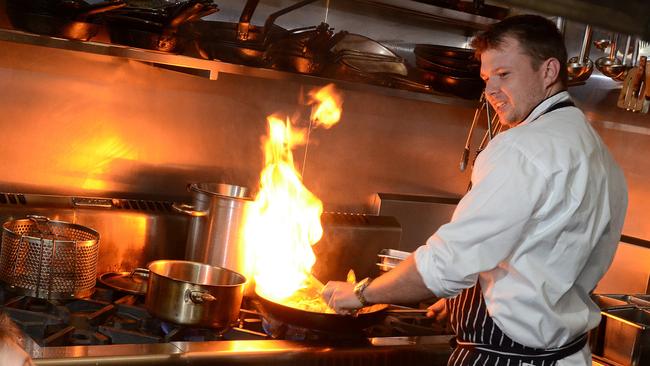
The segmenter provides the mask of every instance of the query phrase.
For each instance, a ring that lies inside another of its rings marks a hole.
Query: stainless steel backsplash
[[[225,74],[213,81],[158,68],[132,60],[4,42],[0,42],[0,126],[2,130],[0,191],[39,194],[147,199],[158,201],[190,200],[185,188],[189,182],[216,181],[248,186],[255,189],[262,166],[261,138],[265,133],[265,117],[270,114],[300,115],[298,125],[304,127],[309,110],[298,101],[316,83],[275,80]],[[322,199],[326,210],[373,214],[373,201],[377,192],[436,196],[460,196],[466,191],[470,172],[459,173],[458,166],[469,123],[474,111],[472,105],[448,105],[344,89],[343,119],[333,129],[313,131],[306,157],[304,148],[295,151],[298,169],[303,172],[306,186]],[[624,231],[629,235],[645,238],[650,237],[650,224],[646,214],[650,193],[647,183],[650,177],[645,156],[650,152],[650,116],[626,112],[614,106],[620,85],[595,72],[585,85],[570,88],[571,93],[623,167],[630,187],[630,203]],[[391,37],[384,37],[388,41],[423,41],[459,45],[468,39],[469,34],[434,26],[431,20],[422,20]],[[368,26],[362,13],[354,13],[355,22],[344,22],[331,12],[332,25],[381,39],[383,27]],[[582,38],[582,25],[568,22],[566,38],[570,56],[576,53]],[[182,244],[169,239],[154,248],[164,255],[179,255]],[[157,222],[124,212],[124,225],[149,227]],[[126,241],[124,265],[130,264],[127,253],[136,252],[136,245]],[[597,29],[593,39],[607,37],[607,31]],[[280,7],[284,2],[266,1],[262,5]],[[475,132],[474,147],[484,130],[483,126]],[[62,208],[59,215],[81,215],[83,210],[76,214]],[[92,222],[95,211],[89,209],[87,221]],[[592,60],[601,56],[598,50],[592,49]],[[314,20],[323,13],[313,9]],[[171,215],[170,220],[183,220]]]
[[[33,215],[42,215],[50,219],[79,224],[96,230],[100,235],[98,266],[97,275],[111,271],[130,271],[158,259],[184,259],[190,221],[189,216],[177,213],[171,208],[172,202],[156,200],[103,198],[13,193],[0,193],[0,223]],[[359,278],[377,275],[377,254],[384,248],[398,248],[402,230],[400,225],[394,217],[338,213],[324,213],[321,218],[323,226],[323,237],[314,247],[317,260],[313,271],[322,282],[334,279],[345,280],[348,270],[354,269]]]

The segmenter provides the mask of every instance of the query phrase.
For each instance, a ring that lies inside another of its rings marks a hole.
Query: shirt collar
[[[562,101],[569,99],[569,93],[566,91],[562,91],[551,96],[539,103],[519,125],[523,125],[531,122],[539,117],[549,108],[555,104]]]

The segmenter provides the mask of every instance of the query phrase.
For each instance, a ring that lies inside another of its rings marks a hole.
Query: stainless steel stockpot
[[[226,329],[237,321],[242,300],[245,280],[244,276],[228,269],[195,262],[175,260],[160,260],[149,263],[147,267],[149,271],[148,287],[145,300],[145,305],[149,313],[163,320],[177,324],[222,329]]]
[[[192,193],[193,205],[176,204],[172,206],[178,211],[192,216],[184,259],[226,268],[237,272],[246,274],[245,266],[243,233],[242,229],[247,211],[252,202],[252,198],[248,195],[248,189],[240,186],[220,183],[197,183],[188,185],[188,190]]]

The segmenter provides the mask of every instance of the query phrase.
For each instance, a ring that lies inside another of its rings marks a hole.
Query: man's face
[[[518,41],[511,37],[505,37],[503,43],[499,48],[487,50],[481,54],[481,76],[486,84],[486,98],[498,115],[501,123],[509,126],[513,126],[521,122],[544,98],[543,67],[535,70],[532,65],[530,57],[523,52]]]

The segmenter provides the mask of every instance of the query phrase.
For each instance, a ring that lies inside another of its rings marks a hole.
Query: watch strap
[[[368,277],[367,277],[356,284],[353,291],[360,303],[365,307],[365,306],[369,306],[370,304],[366,299],[364,295],[364,292],[372,280]]]

